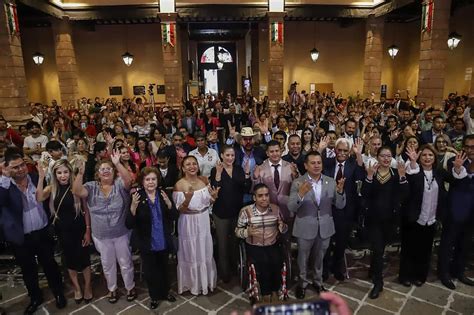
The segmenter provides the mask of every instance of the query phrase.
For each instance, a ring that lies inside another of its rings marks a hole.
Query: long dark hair
[[[304,137],[304,135],[305,131],[310,131],[311,135],[310,145],[312,145],[314,140],[314,134],[312,129],[308,127],[307,127],[305,128],[304,128],[301,134],[302,145],[302,149],[304,149],[304,147],[306,144]]]

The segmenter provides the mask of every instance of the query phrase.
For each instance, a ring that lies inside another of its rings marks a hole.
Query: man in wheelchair
[[[278,240],[279,235],[287,232],[288,228],[283,221],[278,205],[270,204],[269,189],[265,184],[257,184],[254,188],[253,200],[256,202],[243,208],[240,212],[236,229],[236,236],[245,240],[245,247],[250,280],[248,290],[249,296],[252,302],[256,302],[263,299],[263,302],[270,302],[287,297],[286,280],[286,269],[282,249]]]

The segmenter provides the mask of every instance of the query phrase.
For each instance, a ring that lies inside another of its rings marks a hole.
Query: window
[[[215,51],[214,47],[209,47],[211,48],[206,49],[204,53],[202,54],[201,59],[201,63],[214,63],[215,61]]]

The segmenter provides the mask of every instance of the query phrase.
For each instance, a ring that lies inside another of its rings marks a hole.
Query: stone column
[[[448,52],[447,40],[449,33],[449,27],[451,0],[433,0],[434,4],[434,9],[432,27],[430,32],[426,31],[421,33],[419,71],[417,101],[424,102],[437,108],[441,108],[444,97],[443,93],[447,62]]]
[[[177,13],[159,13],[158,15],[161,21],[161,28],[162,34],[160,34],[161,38],[167,23],[175,23],[175,43],[174,47],[168,44],[162,40],[163,62],[164,79],[165,89],[165,98],[167,106],[180,106],[182,93],[181,85],[182,78],[180,64],[180,53],[178,35],[178,28],[176,24]]]
[[[75,52],[72,37],[72,31],[71,22],[66,17],[61,20],[57,19],[53,20],[53,32],[55,39],[55,53],[61,101],[60,99],[61,105],[68,108],[76,106],[76,101],[78,97],[78,77]]]
[[[274,105],[285,99],[284,98],[283,76],[284,74],[284,20],[285,12],[268,12],[269,34],[268,40],[269,42],[269,50],[268,73],[268,86],[267,90],[270,104]],[[272,41],[272,22],[283,22],[283,32],[282,37],[283,39],[281,43]]]
[[[4,2],[0,3],[0,114],[4,116],[6,120],[15,126],[22,124],[30,118],[27,96],[27,88],[20,35],[18,34],[10,35],[5,9]]]
[[[363,93],[364,97],[370,97],[373,91],[375,94],[375,99],[379,99],[380,95],[382,70],[383,49],[384,19],[385,18],[381,17],[376,18],[374,15],[370,15],[366,21],[366,37],[364,59],[364,78]]]

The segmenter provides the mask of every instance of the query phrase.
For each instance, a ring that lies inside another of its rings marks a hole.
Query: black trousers
[[[418,281],[425,282],[430,269],[431,256],[434,236],[436,231],[436,224],[429,226],[423,226],[415,222],[402,222],[401,229],[401,251],[399,271],[399,279],[402,281]]]
[[[47,227],[25,235],[23,245],[14,245],[13,249],[16,261],[22,271],[23,279],[29,295],[32,300],[38,300],[42,298],[42,293],[39,287],[38,280],[38,267],[36,257],[43,269],[47,278],[48,284],[54,295],[59,295],[63,293],[63,289],[62,276],[57,263],[54,258],[54,242]]]
[[[449,221],[444,224],[443,227],[438,257],[438,276],[441,278],[451,278],[451,276],[458,277],[463,275],[466,265],[467,256],[469,252],[470,240],[473,229],[474,220],[472,218],[465,222],[457,222]]]
[[[353,222],[351,218],[346,215],[333,213],[334,222],[335,226],[335,234],[331,238],[330,246],[327,251],[324,258],[323,267],[323,274],[329,274],[329,272],[337,273],[344,273],[345,269],[344,264],[344,257],[345,249],[347,248],[349,240]]]
[[[143,265],[143,269],[149,292],[151,300],[165,300],[169,293],[170,287],[168,276],[168,257],[169,253],[166,251],[160,251],[156,252],[141,252],[141,257]]]
[[[273,292],[277,292],[280,288],[281,284],[281,272],[283,265],[283,258],[281,246],[278,244],[267,246],[255,246],[246,243],[246,251],[248,259],[254,264],[258,281],[260,285],[261,295],[269,295]]]
[[[393,222],[389,221],[375,221],[369,223],[369,236],[371,247],[371,259],[370,268],[372,276],[372,282],[376,285],[383,285],[383,257],[386,246],[392,238],[393,234]]]

